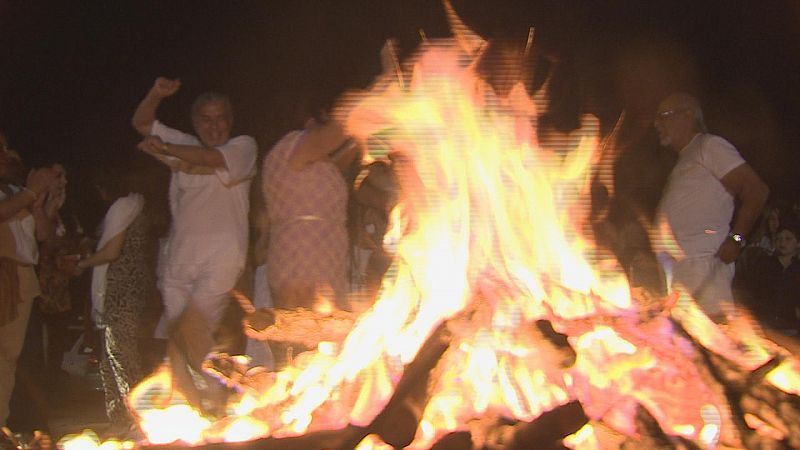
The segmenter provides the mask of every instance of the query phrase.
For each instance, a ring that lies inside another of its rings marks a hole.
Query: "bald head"
[[[694,96],[680,92],[671,94],[660,103],[655,118],[654,125],[659,135],[659,139],[662,146],[669,147],[678,152],[689,143],[695,134],[707,131],[699,101]]]
[[[689,111],[694,122],[694,131],[699,132],[708,132],[704,122],[702,109],[698,99],[689,94],[681,92],[671,94],[663,102],[670,102],[676,108],[683,108]]]

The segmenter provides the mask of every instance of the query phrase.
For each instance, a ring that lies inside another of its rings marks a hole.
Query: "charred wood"
[[[416,357],[406,368],[396,387],[393,395],[385,407],[368,428],[373,433],[377,434],[388,444],[398,448],[405,447],[413,441],[423,410],[429,398],[428,386],[431,373],[450,344],[450,337],[445,324],[441,324],[432,334],[421,348]]]
[[[565,437],[576,432],[587,423],[588,419],[582,407],[579,402],[571,402],[545,413],[532,422],[522,422],[517,424],[512,439],[505,448],[509,450],[525,450],[533,448],[540,449],[560,449],[565,448],[561,442]]]
[[[454,432],[446,435],[440,439],[432,446],[430,450],[473,450],[474,448],[471,436],[469,432]]]
[[[294,309],[261,309],[248,314],[246,334],[255,339],[298,344],[314,349],[320,342],[327,341],[339,343],[343,341],[352,329],[357,318],[356,313],[336,309],[329,313],[323,313],[303,308]]]
[[[690,442],[674,436],[668,436],[661,428],[656,420],[645,407],[639,405],[635,417],[637,436],[634,438],[629,437],[619,448],[623,450],[699,450],[701,448]]]
[[[784,355],[778,354],[760,367],[752,371],[745,370],[729,360],[702,346],[692,339],[703,356],[704,366],[720,384],[723,388],[731,410],[732,421],[741,436],[741,445],[748,449],[800,448],[800,399],[795,395],[786,393],[768,383],[766,377],[772,370],[779,366],[784,359]],[[754,415],[760,425],[758,430],[753,428],[746,419],[746,415]]]
[[[537,329],[545,341],[550,343],[554,352],[558,352],[561,356],[561,360],[559,366],[564,368],[571,367],[575,362],[577,355],[573,348],[568,344],[567,335],[557,332],[553,327],[551,322],[546,320],[540,320],[535,323]]]
[[[267,438],[244,442],[228,442],[207,444],[202,447],[206,450],[337,450],[353,450],[367,434],[364,428],[349,426],[340,430],[312,432],[301,436],[281,438]],[[170,444],[168,445],[153,445],[139,447],[144,450],[186,450],[188,446],[179,444]]]

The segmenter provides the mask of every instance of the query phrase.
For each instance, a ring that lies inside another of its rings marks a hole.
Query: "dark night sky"
[[[149,168],[132,148],[138,139],[128,123],[134,107],[159,74],[183,79],[182,92],[165,103],[159,114],[168,122],[188,130],[188,107],[194,95],[212,88],[232,94],[237,115],[237,131],[255,135],[265,148],[276,133],[285,92],[311,84],[334,88],[366,86],[379,69],[378,52],[385,38],[396,37],[405,51],[414,47],[420,27],[432,38],[448,34],[440,3],[435,0],[199,1],[44,1],[0,0],[0,49],[3,63],[0,78],[0,127],[30,164],[55,158],[64,161],[73,174],[114,160]],[[704,104],[710,128],[732,141],[777,192],[793,194],[800,183],[800,116],[794,110],[800,103],[800,5],[794,1],[695,1],[655,2],[604,0],[452,0],[466,22],[481,33],[524,32],[529,24],[537,26],[537,49],[562,60],[562,69],[554,88],[567,115],[578,107],[598,113],[603,120],[613,120],[624,106],[633,117],[647,118],[660,96],[675,88],[696,92]],[[652,146],[652,132],[641,139]]]

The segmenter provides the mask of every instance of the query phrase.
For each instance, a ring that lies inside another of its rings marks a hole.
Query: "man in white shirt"
[[[731,288],[734,269],[733,263],[744,246],[746,236],[759,216],[769,194],[769,189],[731,144],[721,137],[707,133],[699,103],[694,97],[684,93],[677,93],[669,96],[659,105],[654,124],[659,136],[660,144],[679,153],[678,161],[671,173],[659,207],[661,225],[667,225],[677,244],[675,248],[663,248],[675,261],[672,270],[673,285],[680,284],[693,295],[698,304],[712,320],[722,322],[731,314],[733,298]],[[734,212],[735,202],[738,206]]]
[[[230,136],[233,118],[231,105],[227,96],[211,92],[200,95],[192,104],[191,117],[196,136],[170,128],[156,120],[156,111],[162,100],[178,91],[181,81],[159,77],[137,108],[132,119],[133,126],[144,138],[138,147],[170,167],[172,171],[169,193],[172,222],[170,235],[162,255],[160,281],[165,310],[162,320],[170,330],[170,346],[178,347],[190,366],[197,369],[213,344],[213,334],[228,303],[228,293],[234,286],[244,267],[248,241],[249,190],[257,156],[257,143],[251,136]],[[169,354],[173,360],[173,347]]]
[[[38,262],[37,239],[41,240],[49,231],[49,221],[44,214],[43,205],[50,189],[57,185],[56,174],[51,168],[36,169],[29,173],[24,187],[10,185],[4,181],[13,164],[11,153],[6,147],[4,139],[0,135],[0,426],[5,426],[9,413],[9,402],[15,382],[15,374],[18,358],[21,352],[33,300],[40,293],[38,279],[33,266]]]

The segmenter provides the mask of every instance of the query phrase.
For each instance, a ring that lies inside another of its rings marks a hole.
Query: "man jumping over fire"
[[[157,334],[163,335],[165,324],[169,331],[169,358],[180,389],[197,405],[199,398],[186,365],[200,372],[200,365],[213,344],[213,334],[222,317],[229,298],[228,294],[243,271],[248,242],[248,218],[250,182],[255,173],[257,145],[251,136],[230,137],[233,120],[231,103],[227,96],[212,92],[200,94],[191,107],[191,117],[196,136],[173,129],[156,120],[156,111],[162,100],[178,91],[181,81],[158,78],[136,109],[132,119],[133,126],[144,138],[137,147],[170,167],[172,171],[169,193],[172,225],[167,244],[161,256],[160,284],[165,310]]]

